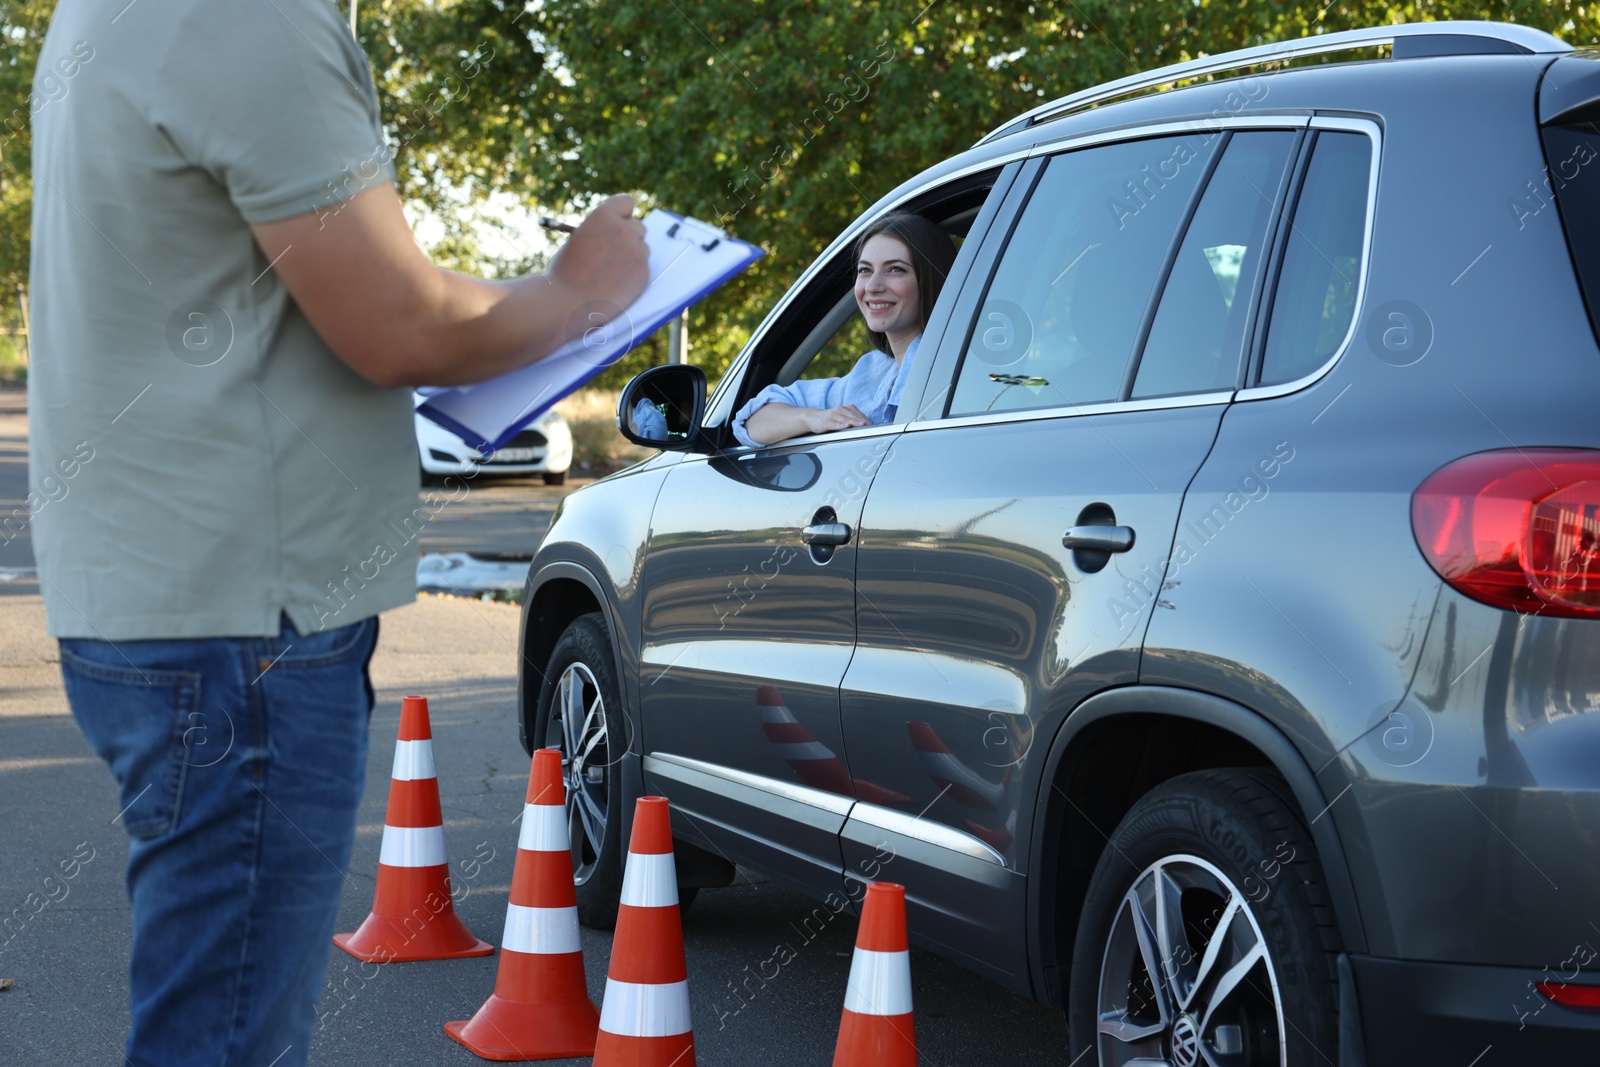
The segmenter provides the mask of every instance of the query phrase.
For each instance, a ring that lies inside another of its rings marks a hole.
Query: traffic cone
[[[851,968],[833,1067],[915,1067],[918,1061],[914,1032],[904,886],[876,881],[867,887]]]
[[[695,1067],[686,967],[667,798],[642,796],[637,802],[595,1052],[594,1067]]]
[[[594,1039],[601,1022],[583,977],[583,947],[578,941],[578,896],[572,885],[572,844],[567,838],[566,790],[561,781],[561,751],[543,747],[533,754],[533,765],[528,774],[528,798],[522,809],[522,830],[517,839],[517,862],[511,873],[511,901],[506,907],[506,933],[500,948],[500,970],[494,981],[494,991],[469,1021],[444,1023],[444,1031],[485,1060],[551,1060],[594,1055]]]
[[[372,912],[354,934],[334,934],[335,945],[366,962],[404,962],[489,955],[494,947],[474,937],[454,912],[445,853],[441,809],[432,749],[426,697],[406,696],[403,701]]]

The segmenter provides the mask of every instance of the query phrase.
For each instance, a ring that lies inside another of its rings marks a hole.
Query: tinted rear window
[[[1331,358],[1349,331],[1361,274],[1371,157],[1371,142],[1361,134],[1320,132],[1295,209],[1270,318],[1259,385],[1267,385],[1290,381],[1310,373]]]
[[[1172,266],[1139,366],[1132,395],[1133,399],[1234,389],[1248,323],[1254,311],[1255,280],[1263,260],[1271,215],[1277,203],[1282,177],[1298,139],[1293,131],[1235,133],[1209,183]]]
[[[1544,137],[1550,184],[1553,188],[1592,324],[1600,337],[1600,124],[1590,122],[1545,128]]]

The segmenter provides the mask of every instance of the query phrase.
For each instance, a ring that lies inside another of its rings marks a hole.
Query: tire
[[[536,745],[560,749],[567,794],[568,830],[571,843],[580,923],[593,928],[610,930],[616,923],[622,880],[621,812],[636,799],[626,795],[620,764],[631,736],[623,717],[609,636],[603,616],[594,612],[574,620],[561,635],[549,659],[539,697],[532,737]]]
[[[545,472],[543,475],[544,484],[548,486],[559,486],[565,483],[567,476],[567,471],[559,472]]]
[[[1337,1061],[1337,935],[1320,867],[1287,785],[1278,775],[1257,768],[1192,772],[1165,782],[1139,800],[1112,834],[1091,878],[1074,947],[1069,995],[1070,1042],[1075,1064],[1121,1067],[1131,1062],[1238,1067],[1308,1067]],[[1175,902],[1184,922],[1174,932],[1165,918]]]

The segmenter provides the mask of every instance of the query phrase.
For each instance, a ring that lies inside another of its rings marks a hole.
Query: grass
[[[0,381],[11,382],[22,382],[26,380],[27,372],[27,342],[24,336],[7,333],[0,333]]]
[[[569,423],[573,439],[574,465],[592,468],[614,468],[641,460],[650,455],[651,451],[627,441],[615,428],[615,413],[620,390],[582,389],[558,403],[557,409]]]

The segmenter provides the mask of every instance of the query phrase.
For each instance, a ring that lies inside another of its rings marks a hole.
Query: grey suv
[[[557,744],[567,757],[583,918],[602,926],[613,916],[630,801],[646,791],[671,798],[685,893],[727,882],[742,864],[846,909],[874,877],[905,884],[913,939],[1015,991],[1067,1009],[1074,1064],[1543,1064],[1593,1062],[1600,1047],[1600,721],[1600,62],[1546,34],[1513,25],[1441,22],[1353,31],[1211,57],[1092,89],[1031,111],[893,191],[829,247],[773,310],[710,398],[697,369],[660,367],[634,379],[619,410],[648,399],[665,412],[672,437],[653,458],[566,499],[532,566],[524,606],[520,697],[524,744]],[[854,234],[891,209],[924,214],[960,242],[894,421],[750,450],[734,444],[729,417],[753,393],[864,352],[851,297]]]

